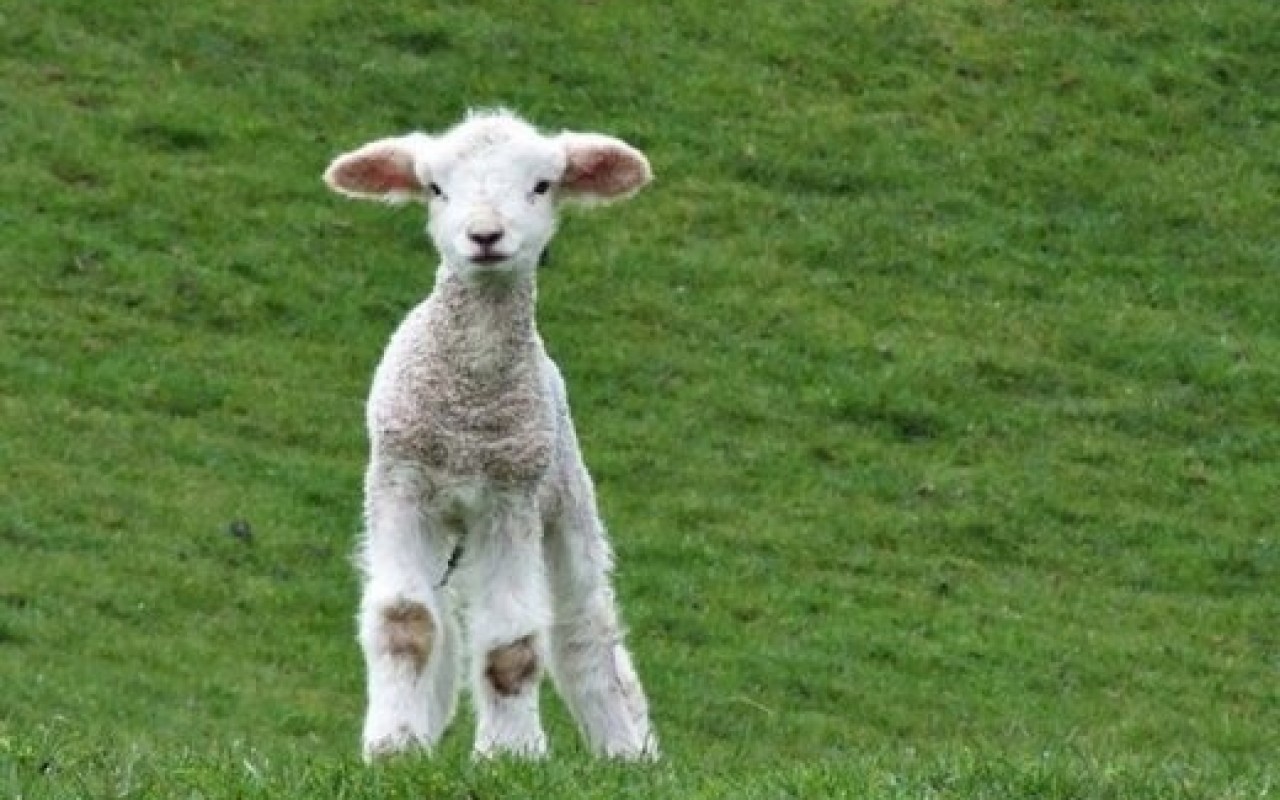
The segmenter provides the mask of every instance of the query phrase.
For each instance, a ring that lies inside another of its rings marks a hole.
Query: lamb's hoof
[[[631,744],[619,746],[605,747],[602,755],[609,759],[623,762],[638,763],[647,762],[651,763],[661,760],[661,754],[656,737],[649,736],[638,746]]]
[[[548,749],[545,738],[539,738],[522,742],[491,743],[477,744],[472,754],[472,758],[476,761],[489,760],[497,758],[511,758],[535,761],[547,759]]]
[[[425,739],[406,726],[401,726],[390,732],[366,737],[363,744],[363,756],[365,763],[371,764],[377,761],[384,761],[395,756],[414,753],[430,753],[430,745]]]

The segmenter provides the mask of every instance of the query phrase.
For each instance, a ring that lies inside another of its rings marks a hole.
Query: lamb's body
[[[625,649],[608,579],[612,558],[570,418],[562,378],[542,345],[535,326],[535,264],[554,230],[554,207],[541,201],[555,179],[558,195],[622,196],[648,181],[648,167],[637,151],[604,136],[569,134],[550,140],[507,114],[476,116],[438,140],[419,135],[375,142],[336,160],[325,177],[335,189],[358,196],[401,197],[433,193],[430,231],[443,258],[432,293],[400,324],[376,372],[367,409],[372,455],[366,478],[367,531],[360,556],[365,582],[359,633],[368,669],[369,708],[363,737],[366,757],[434,744],[454,713],[461,636],[450,605],[456,590],[469,634],[471,681],[477,716],[476,752],[542,755],[547,745],[538,718],[537,686],[545,662],[595,752],[624,758],[657,755],[643,694]],[[526,189],[511,202],[512,187]]]

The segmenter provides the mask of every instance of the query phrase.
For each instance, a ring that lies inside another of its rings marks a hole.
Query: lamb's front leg
[[[444,593],[435,589],[447,568],[453,537],[422,510],[423,488],[414,468],[373,463],[366,479],[366,531],[359,559],[365,576],[359,619],[359,637],[366,660],[368,705],[363,735],[363,750],[366,760],[416,748],[429,749],[438,740],[456,707],[457,643],[459,636]]]
[[[539,719],[538,692],[541,679],[545,629],[549,619],[549,600],[541,543],[541,525],[533,499],[521,495],[502,499],[469,533],[460,581],[468,598],[468,623],[471,645],[472,686],[477,726],[474,753],[479,757],[507,754],[538,758],[546,755],[547,741]]]

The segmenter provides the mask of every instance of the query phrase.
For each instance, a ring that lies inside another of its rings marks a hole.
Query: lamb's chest
[[[507,391],[480,397],[443,397],[428,390],[400,398],[394,413],[376,415],[378,446],[418,462],[428,470],[456,477],[481,478],[505,485],[538,482],[550,468],[555,448],[555,415],[549,401],[536,392]]]

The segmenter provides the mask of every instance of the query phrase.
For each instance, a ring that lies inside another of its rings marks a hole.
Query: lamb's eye
[[[431,182],[428,186],[428,193],[434,198],[441,198],[444,196],[442,191],[438,184]]]
[[[544,180],[539,180],[534,187],[533,192],[538,195],[544,195],[550,190],[551,186],[550,181]]]

